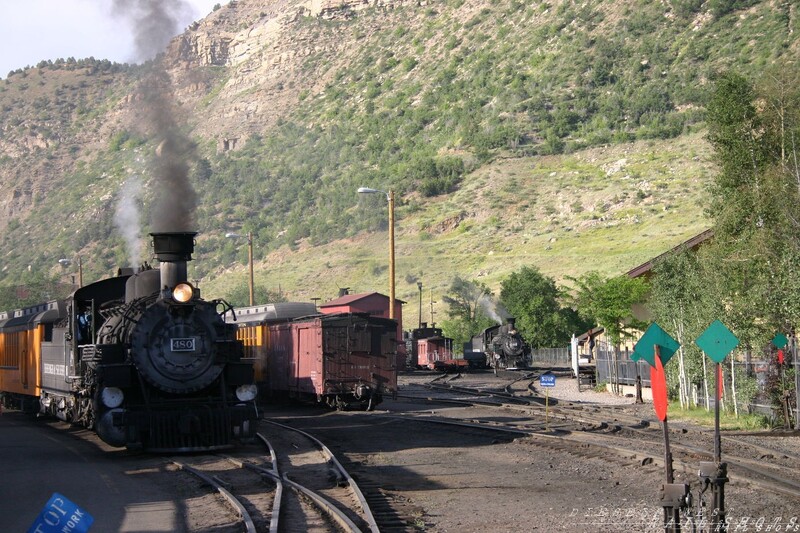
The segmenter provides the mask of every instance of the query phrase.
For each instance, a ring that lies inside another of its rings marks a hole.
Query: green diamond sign
[[[676,351],[680,348],[680,344],[661,328],[658,324],[654,322],[648,328],[634,347],[634,351],[630,358],[636,361],[641,358],[645,359],[652,367],[655,367],[655,345],[659,345],[660,358],[663,366],[666,364]]]
[[[778,349],[782,349],[788,343],[788,339],[785,335],[781,333],[777,333],[773,339],[772,340],[772,344],[776,346]]]
[[[723,324],[718,320],[716,320],[696,339],[695,344],[707,355],[715,362],[721,363],[730,352],[734,350],[739,343],[739,339]]]

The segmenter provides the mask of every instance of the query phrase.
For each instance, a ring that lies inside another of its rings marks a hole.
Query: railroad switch
[[[682,483],[670,483],[668,484],[663,484],[661,492],[661,506],[667,508],[681,509],[689,507],[692,499],[689,485]]]
[[[682,483],[667,483],[662,485],[660,497],[661,505],[664,509],[664,521],[665,531],[670,532],[677,532],[681,531],[680,520],[682,510],[691,508],[692,498],[689,485]]]
[[[722,532],[726,531],[726,519],[724,489],[725,483],[730,480],[727,477],[727,463],[719,463],[708,461],[701,461],[700,464],[699,476],[702,483],[701,495],[710,488],[712,493],[713,505],[711,514],[712,524],[712,531],[718,532]]]

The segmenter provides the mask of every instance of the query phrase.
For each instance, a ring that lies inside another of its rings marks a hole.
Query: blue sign
[[[539,380],[540,382],[540,386],[545,387],[555,387],[556,381],[556,375],[549,373],[541,375]]]
[[[88,531],[94,520],[90,514],[59,493],[54,493],[34,523],[29,529],[27,533],[84,533]]]

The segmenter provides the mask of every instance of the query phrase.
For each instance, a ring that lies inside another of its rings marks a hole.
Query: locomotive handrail
[[[232,321],[236,322],[237,321],[235,309],[230,303],[223,299],[220,298],[216,300],[217,306],[222,304],[224,308],[222,312],[218,312],[218,314],[224,321],[224,316],[229,310],[231,313]]]

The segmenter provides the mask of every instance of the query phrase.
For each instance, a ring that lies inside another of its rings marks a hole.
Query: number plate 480
[[[195,338],[172,338],[171,341],[171,350],[174,352],[184,352],[195,351]]]

